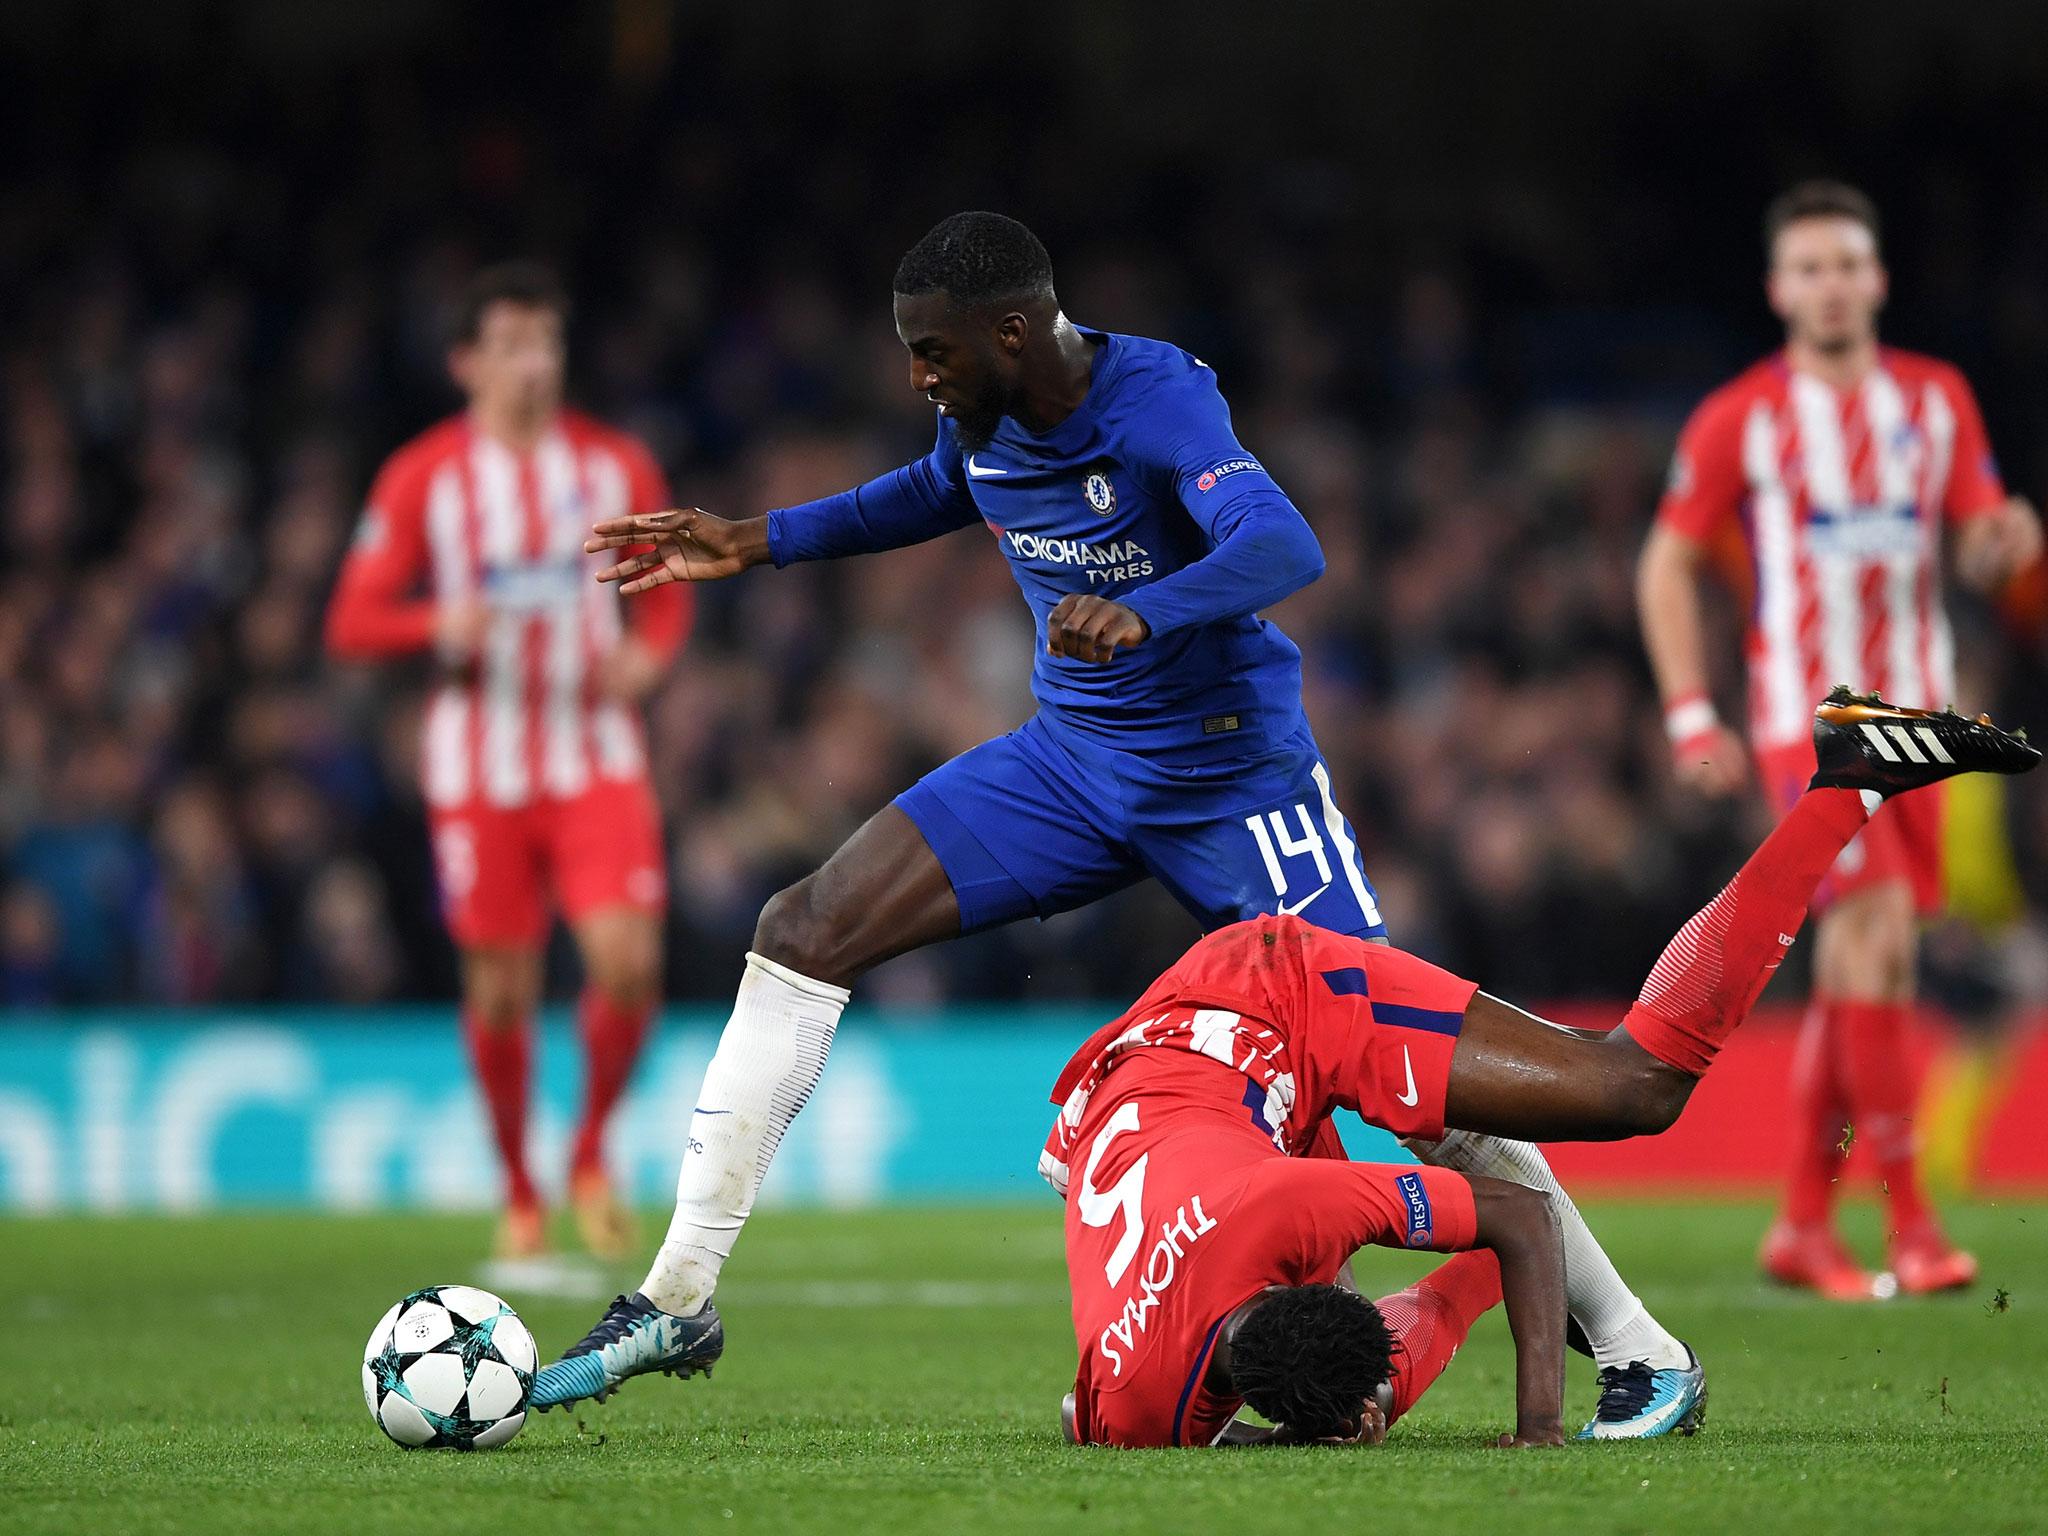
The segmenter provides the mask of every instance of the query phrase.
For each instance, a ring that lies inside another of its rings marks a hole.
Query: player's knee
[[[808,978],[837,983],[848,973],[847,943],[849,926],[818,900],[816,875],[776,893],[764,907],[757,924],[753,951]]]
[[[463,968],[463,996],[466,1013],[485,1029],[510,1029],[519,1027],[531,1015],[536,1003],[532,963],[525,956],[509,953],[473,953],[465,957]]]
[[[1918,943],[1918,925],[1910,894],[1904,886],[1885,885],[1857,894],[1830,910],[1816,955],[1817,978],[1829,995],[1850,1000],[1888,1001],[1911,995]]]
[[[1657,1135],[1669,1129],[1682,1114],[1696,1080],[1687,1074],[1658,1060],[1647,1058],[1619,1076],[1612,1110],[1619,1129],[1628,1136]]]
[[[641,1008],[657,1000],[661,982],[660,931],[650,922],[646,924],[623,925],[586,946],[585,965],[590,984],[611,1003],[622,1008]]]

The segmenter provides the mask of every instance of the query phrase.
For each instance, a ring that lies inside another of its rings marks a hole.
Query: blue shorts
[[[1268,754],[1219,767],[1177,768],[1084,741],[1035,717],[1017,730],[972,749],[928,774],[894,801],[917,825],[944,867],[959,904],[962,934],[1036,915],[1042,918],[1091,903],[1149,875],[1158,880],[1207,931],[1264,913],[1293,913],[1335,932],[1380,939],[1387,932],[1359,858],[1352,829],[1334,804],[1328,771],[1305,728]]]

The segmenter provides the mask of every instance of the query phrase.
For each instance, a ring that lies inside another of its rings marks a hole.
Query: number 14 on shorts
[[[1245,823],[1257,845],[1277,898],[1282,898],[1278,910],[1283,916],[1298,912],[1330,886],[1334,878],[1323,837],[1317,829],[1308,804],[1304,802],[1247,817]],[[1286,903],[1291,884],[1282,861],[1297,859],[1305,854],[1313,857],[1318,887],[1295,903]],[[1296,836],[1290,820],[1298,821],[1300,836]]]

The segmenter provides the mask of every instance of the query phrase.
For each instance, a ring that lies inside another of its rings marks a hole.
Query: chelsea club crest
[[[1096,472],[1087,477],[1084,488],[1088,502],[1098,515],[1106,516],[1115,509],[1115,493],[1106,476]]]

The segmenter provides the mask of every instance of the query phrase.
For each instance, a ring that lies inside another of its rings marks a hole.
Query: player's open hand
[[[597,573],[598,581],[622,583],[620,593],[630,595],[672,582],[710,581],[729,577],[768,560],[767,519],[726,520],[694,507],[638,515],[598,522],[584,548],[587,553],[626,549],[636,552]]]
[[[1068,657],[1092,663],[1108,662],[1118,650],[1134,648],[1150,636],[1149,627],[1143,618],[1124,605],[1099,596],[1078,593],[1065,596],[1052,611],[1047,620],[1047,654],[1056,657]]]

